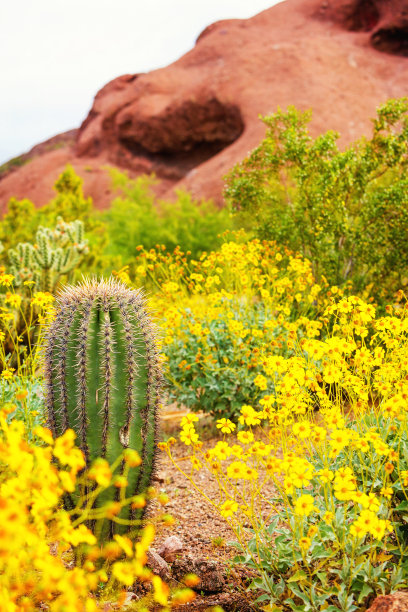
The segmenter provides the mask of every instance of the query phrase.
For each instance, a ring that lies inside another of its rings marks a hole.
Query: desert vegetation
[[[228,564],[249,571],[241,586],[252,610],[353,612],[367,610],[376,596],[402,590],[408,581],[408,391],[407,218],[408,100],[390,100],[377,111],[372,136],[339,151],[332,131],[313,139],[307,130],[309,115],[292,108],[266,118],[266,139],[226,177],[226,207],[219,210],[210,202],[197,202],[181,191],[173,203],[157,201],[152,190],[154,176],[132,179],[116,170],[111,177],[121,192],[106,212],[98,212],[83,194],[81,180],[69,166],[57,180],[55,199],[39,210],[29,200],[11,200],[0,225],[1,252],[0,289],[0,465],[0,599],[5,610],[101,610],[126,605],[133,610],[183,610],[202,590],[199,575],[188,575],[177,583],[152,571],[148,552],[159,529],[171,535],[176,520],[166,510],[172,487],[152,487],[152,474],[163,457],[182,475],[186,484],[233,532]],[[178,428],[169,435],[160,429],[159,410],[170,403],[184,412]],[[214,533],[213,548],[224,546],[223,538]],[[205,485],[211,480],[216,490],[209,495]]]

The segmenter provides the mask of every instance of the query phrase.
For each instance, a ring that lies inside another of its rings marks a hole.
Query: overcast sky
[[[171,63],[191,48],[200,32],[208,25],[220,19],[249,17],[275,4],[278,0],[0,0],[0,163],[28,150],[34,145],[56,134],[78,126],[85,117],[99,88],[113,78],[125,73],[145,72]]]

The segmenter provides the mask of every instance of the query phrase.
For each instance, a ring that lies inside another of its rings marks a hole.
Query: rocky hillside
[[[170,66],[145,74],[123,75],[110,82],[97,93],[91,110],[79,129],[38,146],[0,174],[0,205],[2,210],[11,196],[28,197],[41,206],[53,196],[52,185],[68,161],[84,177],[86,193],[92,195],[97,206],[106,206],[111,197],[106,165],[115,165],[128,170],[131,175],[154,172],[160,179],[159,194],[169,198],[174,188],[185,187],[197,197],[212,197],[221,203],[224,174],[261,140],[264,134],[264,126],[257,117],[292,104],[302,109],[313,108],[312,131],[316,133],[332,128],[341,132],[343,144],[370,132],[370,120],[378,105],[389,98],[408,95],[408,0],[287,0],[250,19],[221,21],[206,28],[199,37],[194,48]]]

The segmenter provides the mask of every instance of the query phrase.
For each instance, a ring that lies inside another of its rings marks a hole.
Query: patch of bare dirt
[[[198,595],[194,601],[177,608],[177,610],[211,610],[218,605],[228,612],[242,612],[258,609],[254,602],[257,594],[246,589],[255,575],[250,569],[232,564],[232,559],[237,555],[237,550],[232,544],[236,539],[234,532],[216,510],[191,483],[186,476],[175,467],[165,452],[160,452],[156,474],[153,484],[158,491],[167,493],[170,500],[164,509],[176,519],[175,525],[171,527],[158,526],[154,547],[154,551],[160,551],[168,536],[177,536],[182,544],[182,549],[176,556],[181,564],[185,558],[188,563],[199,561],[214,563],[225,581],[221,591],[216,593],[206,593],[198,591]],[[198,486],[210,500],[219,500],[219,488],[215,477],[205,470],[194,473],[194,479]],[[180,419],[185,412],[172,408],[165,410],[161,436],[166,439],[170,436],[178,437]],[[203,441],[203,452],[215,445],[217,441],[222,439],[208,417],[201,415],[198,430]],[[176,462],[187,474],[191,474],[191,449],[178,441],[172,448],[172,454]],[[271,507],[268,501],[276,498],[276,490],[270,480],[264,487],[264,501],[262,505],[262,514],[266,516],[271,514]],[[149,515],[153,517],[160,511],[159,503],[153,502],[149,509]],[[235,443],[235,439],[232,435],[229,439],[231,444]],[[170,571],[173,564],[169,563]]]

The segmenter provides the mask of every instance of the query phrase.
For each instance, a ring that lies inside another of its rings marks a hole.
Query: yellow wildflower
[[[13,377],[13,372],[16,370],[13,368],[7,368],[2,371],[1,375],[3,379],[8,381],[12,379]]]
[[[229,434],[233,432],[236,427],[236,426],[233,422],[228,419],[224,418],[222,418],[216,421],[216,427],[221,430],[222,433]]]
[[[21,306],[22,297],[18,294],[7,292],[6,295],[5,299],[5,303],[9,304],[12,307],[17,309]]]
[[[198,435],[193,428],[185,428],[181,431],[180,436],[180,440],[186,445],[194,445],[198,440]]]
[[[296,500],[295,504],[295,508],[294,510],[296,515],[303,516],[309,516],[312,512],[316,510],[314,503],[314,499],[311,494],[306,494],[301,496]]]
[[[239,431],[237,435],[238,440],[243,444],[250,444],[254,439],[254,434],[250,431],[246,430],[244,431]]]
[[[109,486],[111,482],[112,476],[112,472],[110,468],[109,464],[105,459],[101,458],[97,458],[93,463],[88,473],[88,477],[92,480],[96,481],[98,485],[102,486],[105,488]]]
[[[220,511],[221,515],[225,518],[227,518],[231,516],[238,511],[238,503],[233,500],[226,500],[220,507]]]
[[[301,550],[305,552],[310,548],[311,544],[311,538],[309,537],[303,537],[299,539],[299,546],[301,549]]]

